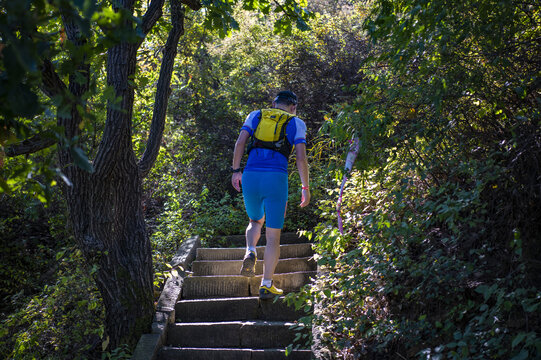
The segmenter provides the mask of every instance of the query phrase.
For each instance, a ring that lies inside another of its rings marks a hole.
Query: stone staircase
[[[249,278],[238,275],[244,254],[244,236],[226,238],[226,244],[236,244],[237,248],[198,248],[196,259],[192,264],[193,275],[185,279],[182,288],[182,295],[175,308],[176,322],[169,325],[165,344],[159,352],[159,359],[164,360],[183,359],[181,360],[202,359],[237,360],[312,359],[311,351],[307,349],[294,350],[286,358],[284,349],[293,342],[297,331],[290,328],[304,313],[287,306],[283,299],[271,300],[259,300],[258,296],[263,264],[264,246],[257,246],[258,260],[255,277]],[[281,252],[274,279],[276,286],[283,289],[285,293],[295,291],[315,277],[317,264],[311,259],[312,253],[311,244],[291,233],[283,233],[281,239]],[[264,245],[265,241],[263,236],[259,243]]]

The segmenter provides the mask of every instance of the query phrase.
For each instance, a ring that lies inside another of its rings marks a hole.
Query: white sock
[[[268,280],[266,279],[262,279],[261,286],[265,286],[269,288],[272,286],[272,279]]]
[[[256,247],[254,246],[250,246],[248,247],[247,247],[246,251],[247,253],[251,251],[254,252],[256,252]]]

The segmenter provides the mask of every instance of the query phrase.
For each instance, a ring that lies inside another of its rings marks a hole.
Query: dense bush
[[[540,357],[541,291],[539,264],[541,205],[539,154],[541,149],[539,75],[541,55],[539,51],[540,12],[527,2],[465,1],[450,7],[445,2],[408,1],[399,3],[376,1],[365,24],[367,35],[376,45],[372,59],[364,64],[365,79],[358,87],[358,100],[335,109],[326,128],[331,137],[344,142],[354,133],[361,139],[361,152],[346,196],[348,229],[343,237],[336,233],[332,202],[320,202],[321,211],[330,215],[315,230],[317,258],[326,275],[296,300],[301,305],[303,300],[319,304],[313,321],[319,326],[322,351],[328,358],[375,358],[527,359]]]
[[[80,252],[72,247],[67,247],[57,253],[56,258],[59,262],[59,266],[56,272],[57,277],[56,282],[50,285],[45,285],[42,291],[31,297],[27,304],[8,316],[3,322],[2,331],[0,335],[0,352],[4,358],[22,359],[37,358],[74,358],[83,359],[99,357],[102,349],[102,338],[104,331],[104,318],[103,307],[94,283],[90,276],[95,269],[91,269],[89,275],[83,262]]]
[[[52,275],[51,269],[57,265],[54,259],[55,250],[65,244],[61,237],[52,236],[51,231],[52,226],[47,223],[48,219],[56,227],[66,226],[60,223],[56,223],[56,219],[52,217],[49,209],[44,209],[42,204],[26,197],[2,199],[1,203],[0,226],[0,232],[2,236],[1,248],[2,260],[0,267],[0,296],[1,302],[0,311],[3,316],[17,308],[20,304],[19,300],[24,301],[25,296],[33,295],[36,291],[40,291],[44,281],[48,281]],[[56,209],[61,211],[58,207],[53,205]],[[64,217],[59,220],[63,222]]]

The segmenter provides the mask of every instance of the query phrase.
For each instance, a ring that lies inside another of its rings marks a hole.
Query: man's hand
[[[311,196],[310,194],[310,190],[308,189],[302,189],[301,203],[300,206],[301,208],[305,207],[309,204]]]
[[[242,176],[242,172],[237,172],[232,174],[232,180],[231,178],[232,185],[239,193],[241,190]]]

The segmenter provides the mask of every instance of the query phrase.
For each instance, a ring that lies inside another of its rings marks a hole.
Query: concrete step
[[[197,347],[232,348],[252,348],[256,349],[277,348],[284,348],[293,343],[297,331],[290,328],[296,324],[292,322],[272,321],[258,321],[203,322],[193,323],[177,323],[169,325],[167,340],[165,345],[177,347]]]
[[[192,264],[192,270],[196,276],[224,275],[239,275],[242,264],[242,260],[204,260],[202,261],[194,261]],[[287,273],[305,271],[315,271],[317,268],[317,263],[310,257],[282,259],[278,262],[275,273]],[[258,259],[256,266],[256,275],[261,275],[263,272],[263,259]]]
[[[198,248],[197,253],[196,260],[242,260],[245,254],[245,248]],[[309,257],[313,255],[312,244],[308,243],[302,243],[298,244],[288,244],[280,246],[280,258]],[[263,259],[265,247],[263,246],[259,246],[256,248],[258,259]]]
[[[242,349],[220,348],[189,348],[163,347],[159,355],[159,360],[242,360],[311,360],[311,350],[294,350],[286,357],[284,349]]]
[[[227,297],[246,297],[259,295],[259,288],[261,281],[261,276],[250,277],[238,276],[192,276],[185,278],[182,289],[182,299],[210,298]],[[299,272],[280,274],[275,274],[273,280],[276,287],[283,289],[285,293],[297,291],[305,284],[310,283],[310,278],[316,276],[316,271],[309,272]]]
[[[238,235],[223,236],[215,238],[208,242],[208,247],[220,247],[224,248],[237,247],[244,247],[246,243],[246,239],[244,234]],[[299,237],[296,233],[292,232],[288,232],[286,233],[282,233],[280,239],[280,244],[293,244],[309,242],[309,240],[305,237]],[[264,234],[262,234],[260,239],[258,242],[259,245],[266,245],[266,238]]]
[[[307,314],[302,309],[297,312],[293,306],[288,306],[283,297],[276,301],[260,301],[258,297],[242,297],[238,298],[228,298],[206,299],[182,300],[175,305],[176,322],[192,322],[226,321],[243,320],[260,320],[293,321]]]

